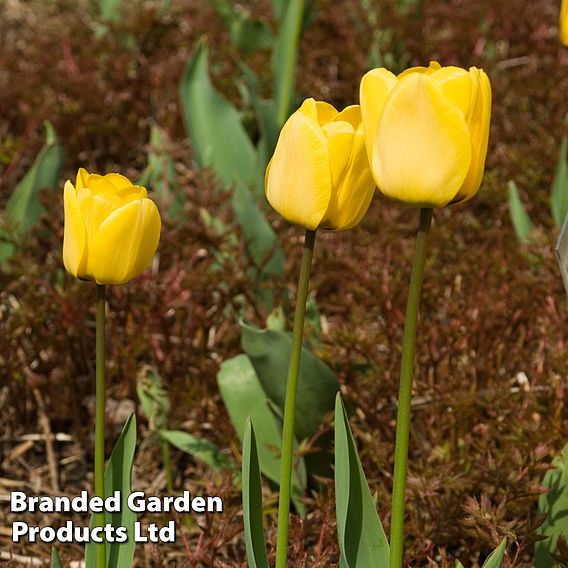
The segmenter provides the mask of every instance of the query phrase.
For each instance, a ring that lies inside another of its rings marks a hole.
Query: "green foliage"
[[[548,493],[541,495],[539,502],[539,512],[548,516],[540,528],[540,533],[547,538],[535,543],[535,568],[554,568],[560,565],[554,561],[554,555],[557,551],[558,541],[560,537],[568,542],[568,443],[564,448],[561,455],[556,457],[553,462],[553,468],[546,473],[543,482],[544,487],[549,489]]]
[[[389,545],[377,512],[356,448],[340,393],[337,393],[335,407],[335,482],[337,525],[342,564],[347,568],[367,568],[371,566],[387,567],[389,563]]]
[[[500,568],[502,564],[503,559],[506,548],[507,541],[504,538],[497,549],[487,558],[482,567],[483,568]]]
[[[246,550],[248,563],[250,568],[268,568],[269,564],[266,552],[263,522],[262,486],[256,440],[251,418],[246,419],[243,441],[242,483],[243,514]]]
[[[63,568],[60,558],[57,551],[53,546],[51,549],[50,568]]]
[[[165,133],[155,125],[152,125],[150,133],[150,150],[148,156],[148,165],[141,174],[137,183],[147,188],[153,192],[153,198],[157,203],[162,213],[166,212],[171,219],[176,219],[180,218],[183,212],[183,196],[178,190],[176,180],[176,172],[174,162],[166,149],[165,138]]]
[[[266,395],[273,401],[283,413],[288,369],[291,349],[291,337],[288,332],[266,329],[262,330],[242,323],[242,347],[250,359]],[[312,435],[318,430],[324,416],[334,408],[334,395],[339,389],[339,383],[333,371],[320,359],[304,347],[301,354],[296,409],[295,434],[299,441]]]
[[[37,222],[44,209],[39,200],[39,191],[44,188],[55,189],[58,184],[64,161],[64,151],[50,122],[46,120],[44,124],[45,130],[45,143],[35,160],[32,166],[15,188],[6,205],[4,216],[7,223],[14,227],[15,234],[9,236],[5,234],[0,236],[6,240],[0,241],[0,263],[4,262],[15,252],[16,244]]]
[[[554,220],[557,226],[562,226],[568,212],[568,139],[566,136],[562,138],[556,170],[552,186],[551,201],[551,209]]]
[[[146,365],[139,374],[136,388],[138,397],[143,411],[149,423],[150,430],[154,432],[161,429],[167,428],[167,418],[170,407],[169,399],[167,391],[163,388],[160,377],[156,370]]]
[[[121,499],[120,512],[104,512],[105,524],[110,524],[115,527],[124,526],[130,535],[134,534],[134,525],[136,521],[136,514],[128,508],[127,501],[131,491],[131,476],[136,444],[136,419],[133,413],[127,421],[113,449],[105,470],[104,481],[106,497],[112,495],[115,490],[120,491]],[[120,568],[132,565],[135,548],[134,538],[130,538],[124,543],[106,543],[106,568]],[[96,566],[96,543],[91,541],[86,545],[85,554],[85,561],[87,566]],[[95,518],[92,514],[89,527],[94,528]]]
[[[510,180],[508,184],[509,208],[511,218],[516,235],[519,241],[523,243],[527,243],[530,235],[534,229],[534,225],[526,211],[519,195],[518,189],[514,181]]]

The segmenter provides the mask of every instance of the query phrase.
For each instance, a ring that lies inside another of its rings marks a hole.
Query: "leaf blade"
[[[515,233],[519,241],[526,244],[529,240],[529,237],[535,227],[526,210],[520,198],[517,186],[514,181],[510,180],[508,184],[509,207],[510,215]]]

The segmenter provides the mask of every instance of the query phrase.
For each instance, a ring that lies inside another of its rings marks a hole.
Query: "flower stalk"
[[[418,315],[425,263],[427,242],[432,216],[432,208],[421,208],[420,213],[420,223],[416,241],[415,257],[411,275],[404,330],[397,419],[394,468],[394,482],[391,515],[390,548],[390,568],[402,568],[404,548],[404,531],[405,495],[407,476],[407,471],[413,377],[413,369]]]
[[[105,500],[104,482],[105,448],[105,332],[105,285],[97,284],[96,333],[96,404],[95,427],[95,495]],[[97,545],[97,568],[105,568],[106,562],[106,545],[103,537],[103,542]],[[106,515],[102,512],[95,514],[95,526],[104,528]]]
[[[276,568],[286,568],[287,562],[288,533],[293,457],[295,411],[305,315],[309,284],[309,280],[316,234],[316,230],[306,230],[303,254],[298,286],[290,360],[287,381],[283,423],[279,502],[278,513],[276,560]]]

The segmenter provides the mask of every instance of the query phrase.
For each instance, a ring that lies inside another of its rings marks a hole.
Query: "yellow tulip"
[[[491,108],[491,89],[488,77],[482,70],[472,67],[469,71],[456,67],[442,67],[433,61],[428,68],[420,67],[411,68],[396,76],[384,68],[373,69],[362,78],[360,89],[360,101],[368,156],[376,186],[388,197],[420,207],[439,207],[467,200],[477,193],[482,180],[487,149]]]
[[[290,222],[312,230],[319,228],[334,230],[345,230],[357,225],[367,211],[374,192],[374,184],[370,171],[366,154],[360,107],[356,105],[350,106],[339,112],[330,104],[309,98],[288,120],[281,130],[274,154],[266,170],[265,183],[265,192],[270,205]]]
[[[146,188],[132,184],[126,177],[116,173],[104,175],[90,174],[82,167],[78,172],[75,186],[68,180],[64,188],[64,205],[65,217],[63,251],[63,259],[66,270],[72,275],[81,279],[94,280],[99,284],[124,284],[142,273],[149,265],[156,251],[160,235],[161,221],[157,207],[147,196]]]
[[[560,16],[560,26],[559,24],[560,32],[560,39],[562,43],[566,46],[568,46],[568,0],[562,0]]]

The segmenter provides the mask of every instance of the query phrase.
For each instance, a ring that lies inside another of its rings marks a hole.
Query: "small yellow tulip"
[[[367,211],[374,192],[374,185],[367,159],[359,105],[350,106],[339,112],[330,104],[309,98],[288,120],[281,131],[274,154],[266,170],[265,183],[265,192],[270,205],[290,222],[311,230],[319,228],[334,230],[345,230],[357,225]]]
[[[428,68],[420,67],[411,68],[396,76],[384,68],[373,69],[362,78],[360,89],[360,100],[368,157],[377,187],[388,197],[419,207],[439,207],[467,200],[477,193],[482,180],[487,149],[491,108],[491,89],[488,77],[482,70],[472,67],[469,71],[456,67],[442,67],[433,61]]]
[[[66,270],[72,275],[81,279],[94,280],[99,284],[124,284],[142,273],[149,265],[156,251],[160,235],[161,221],[157,207],[147,196],[146,188],[132,184],[126,177],[116,173],[104,175],[90,174],[82,167],[78,172],[75,186],[68,180],[64,188],[64,205],[65,217],[63,251],[63,259]]]
[[[562,0],[560,16],[560,21],[559,25],[560,33],[560,41],[566,46],[568,46],[568,0]]]

